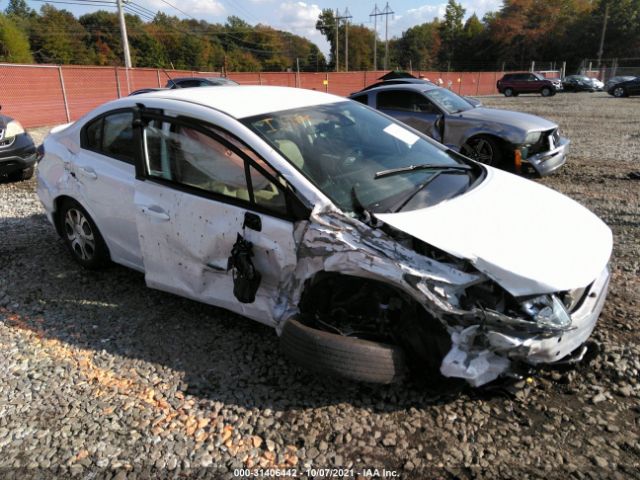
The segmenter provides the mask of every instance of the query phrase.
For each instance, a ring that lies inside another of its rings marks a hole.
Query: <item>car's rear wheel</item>
[[[624,87],[615,87],[613,91],[613,95],[618,98],[626,97],[627,95],[627,93]]]
[[[544,87],[541,91],[541,95],[544,97],[548,97],[552,95],[553,93],[552,89],[548,87]]]
[[[108,249],[95,223],[83,207],[73,200],[67,200],[62,203],[57,217],[59,224],[59,230],[68,249],[76,262],[89,269],[97,269],[106,265],[109,260],[109,254]]]
[[[8,174],[9,180],[14,181],[21,181],[28,180],[33,177],[34,172],[34,168],[33,166]]]
[[[495,139],[487,136],[477,136],[468,140],[461,148],[461,153],[470,158],[484,164],[497,167],[501,166],[503,159],[501,147]]]
[[[504,91],[504,92],[505,97],[509,97],[516,96],[513,94],[515,94],[514,90],[511,88],[506,88]]]

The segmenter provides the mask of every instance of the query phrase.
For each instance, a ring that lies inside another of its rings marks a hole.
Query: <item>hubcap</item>
[[[470,144],[465,144],[464,148],[464,152],[466,156],[483,164],[492,165],[493,159],[493,150],[491,144],[487,140],[483,139],[479,139]]]
[[[615,96],[619,97],[623,96],[624,90],[621,88],[616,88],[614,92]]]
[[[95,254],[95,241],[93,232],[87,219],[82,212],[74,208],[70,208],[66,213],[64,225],[67,238],[74,253],[81,259],[86,261],[92,259]]]

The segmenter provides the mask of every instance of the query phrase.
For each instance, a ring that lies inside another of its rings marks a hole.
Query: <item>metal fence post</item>
[[[261,73],[259,71],[258,74],[259,85],[263,85]]]
[[[62,68],[61,66],[58,66],[59,79],[62,92],[67,122],[70,122],[71,120],[69,109],[64,81],[63,77]]]
[[[114,68],[116,81],[117,97],[120,98],[121,98],[121,92],[119,79],[118,68],[116,65]]]
[[[476,96],[478,96],[479,91],[480,77],[480,72],[477,72],[476,92]]]
[[[159,69],[156,69],[158,85],[158,88],[161,88],[161,84],[160,73]]]

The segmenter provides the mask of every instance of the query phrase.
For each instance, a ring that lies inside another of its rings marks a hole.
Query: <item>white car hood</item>
[[[533,182],[487,166],[487,176],[483,183],[467,193],[432,207],[412,211],[377,215],[380,220],[454,256],[468,260],[478,269],[515,296],[549,293],[584,287],[594,281],[608,263],[612,248],[612,231],[594,214],[573,200],[553,190]]]

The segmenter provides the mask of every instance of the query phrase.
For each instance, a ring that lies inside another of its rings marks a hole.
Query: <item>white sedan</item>
[[[389,117],[351,100],[303,89],[243,86],[161,91],[117,100],[103,105],[76,122],[53,130],[44,143],[44,155],[38,166],[38,193],[48,216],[77,262],[92,269],[112,261],[144,273],[147,286],[222,307],[275,327],[285,353],[307,367],[333,375],[373,382],[392,382],[412,368],[424,374],[464,378],[474,385],[482,385],[513,369],[517,363],[539,364],[579,358],[603,307],[609,281],[608,264],[612,247],[611,230],[591,212],[563,195],[525,179],[474,162]]]

